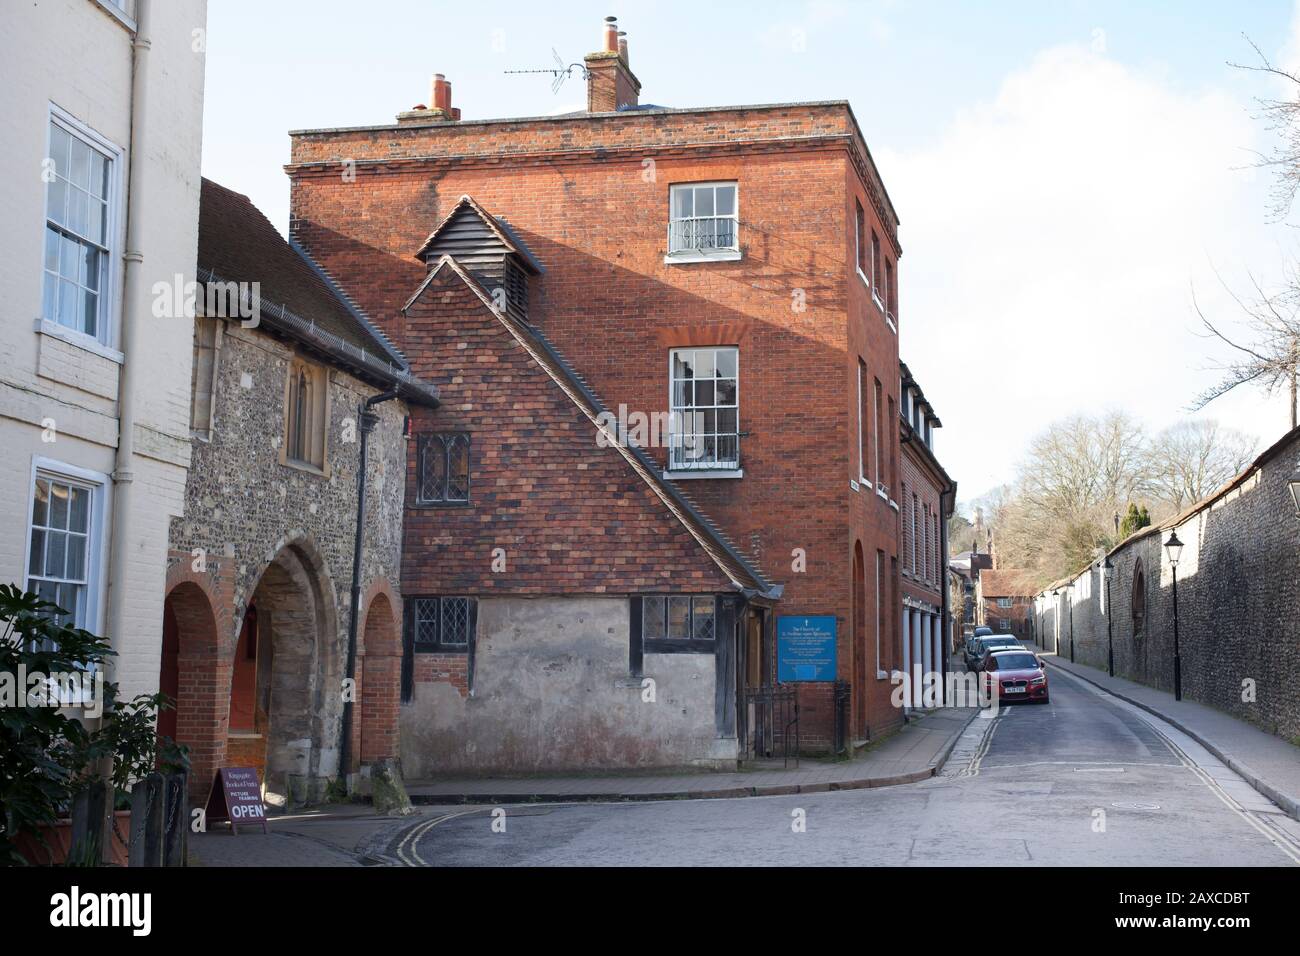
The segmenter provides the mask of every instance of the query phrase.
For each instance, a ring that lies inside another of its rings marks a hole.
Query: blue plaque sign
[[[835,616],[779,616],[777,622],[778,682],[820,682],[835,681],[837,674],[836,630],[837,624]]]

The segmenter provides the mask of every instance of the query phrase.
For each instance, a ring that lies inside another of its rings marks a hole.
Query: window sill
[[[446,501],[442,502],[434,501],[417,501],[411,503],[409,507],[415,509],[437,509],[460,508],[468,508],[472,505],[470,501]]]
[[[316,477],[325,478],[329,478],[329,472],[328,467],[323,468],[309,463],[287,458],[283,458],[280,463],[284,467],[309,474]]]
[[[73,346],[92,353],[120,365],[124,364],[125,358],[123,353],[107,346],[95,339],[83,333],[72,330],[40,317],[35,323],[34,331],[38,334],[50,336]]]
[[[136,21],[131,17],[111,3],[106,0],[94,0],[97,6],[107,14],[117,21],[122,26],[130,32],[134,34],[137,30]]]
[[[664,256],[664,263],[670,265],[679,264],[713,262],[727,262],[740,261],[743,257],[743,253],[739,249],[730,250],[724,249],[713,252],[686,251],[675,253],[669,253]]]
[[[872,295],[872,301],[881,312],[887,316],[888,314],[883,301],[877,294],[873,288]]]
[[[716,654],[716,644],[714,640],[690,639],[646,638],[643,642],[643,654]]]
[[[869,289],[871,288],[871,284],[870,280],[860,267],[856,267],[856,274],[865,286]],[[873,294],[873,300],[875,297],[873,292]]]
[[[885,316],[885,320],[887,325],[894,334],[897,335],[897,327],[890,314],[886,313]]]
[[[668,470],[663,472],[663,478],[669,480],[698,479],[738,479],[743,478],[743,469],[725,470],[702,470]]]
[[[851,479],[850,482],[850,487],[852,491],[856,492],[860,492],[860,485],[858,481]]]

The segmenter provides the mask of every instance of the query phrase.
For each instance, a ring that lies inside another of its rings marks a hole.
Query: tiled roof
[[[662,477],[662,472],[643,450],[627,443],[624,436],[610,428],[604,406],[586,383],[543,335],[494,307],[492,297],[473,276],[452,257],[444,256],[433,268],[407,303],[408,309],[436,277],[449,269],[468,286],[512,336],[586,417],[606,435],[609,446],[615,448],[633,470],[696,541],[716,566],[741,590],[759,599],[776,600],[782,592],[782,586],[770,583],[676,485]]]
[[[985,597],[1027,597],[1037,593],[1033,572],[1017,569],[1005,569],[993,570],[983,570],[980,575],[981,594]]]
[[[260,283],[261,296],[315,322],[348,343],[376,352],[396,364],[406,364],[400,353],[346,301],[321,270],[303,253],[286,241],[249,199],[206,178],[202,180],[198,264],[228,281]]]

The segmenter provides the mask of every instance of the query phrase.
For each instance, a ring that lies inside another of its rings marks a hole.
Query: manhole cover
[[[1141,802],[1117,802],[1112,804],[1112,807],[1117,809],[1145,811],[1160,810],[1160,804]]]

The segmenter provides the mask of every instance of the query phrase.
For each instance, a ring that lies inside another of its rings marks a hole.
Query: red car
[[[1015,700],[1029,700],[1045,703],[1049,701],[1048,679],[1044,666],[1034,654],[1025,650],[1008,649],[991,651],[983,660],[980,669],[996,684],[999,702],[1009,702]]]

